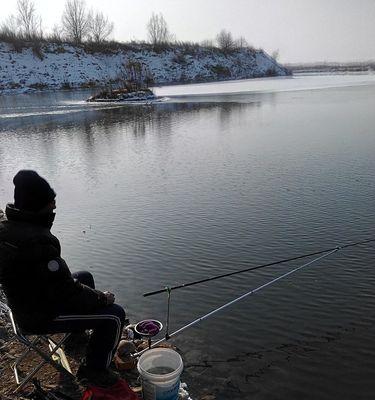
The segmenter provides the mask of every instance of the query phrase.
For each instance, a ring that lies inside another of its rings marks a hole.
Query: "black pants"
[[[104,306],[95,312],[88,314],[77,314],[61,315],[54,319],[49,325],[49,333],[74,332],[83,331],[87,329],[94,330],[90,337],[87,349],[86,358],[86,363],[88,367],[99,369],[105,369],[109,366],[116,350],[121,337],[125,318],[125,312],[123,308],[116,304]],[[94,280],[92,274],[88,272],[83,271],[72,274],[73,278],[86,285],[95,288]]]

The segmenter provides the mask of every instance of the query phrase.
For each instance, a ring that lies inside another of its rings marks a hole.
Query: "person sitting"
[[[77,373],[78,380],[85,380],[93,384],[112,384],[118,379],[108,368],[119,343],[125,319],[125,310],[114,302],[115,298],[112,293],[99,291],[95,287],[93,276],[88,272],[71,273],[61,254],[60,242],[50,231],[54,221],[56,204],[55,200],[56,194],[47,181],[32,170],[21,170],[14,176],[14,204],[6,204],[5,217],[0,219],[0,282],[17,324],[23,332],[31,334],[41,334],[71,332],[81,332],[92,330],[87,347],[85,360],[81,364]]]

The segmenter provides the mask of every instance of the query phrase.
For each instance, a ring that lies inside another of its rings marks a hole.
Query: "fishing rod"
[[[285,273],[267,282],[256,288],[251,290],[215,309],[180,328],[172,333],[168,334],[168,325],[167,328],[167,332],[165,337],[153,343],[150,347],[143,350],[132,355],[132,357],[137,357],[144,353],[150,348],[154,347],[165,341],[166,341],[180,333],[193,326],[217,313],[222,310],[234,304],[247,297],[256,293],[261,290],[286,277],[324,258],[329,256],[334,253],[335,253],[344,247],[336,247],[327,252],[326,250],[326,254],[321,255],[318,257]],[[169,312],[169,305],[168,307],[168,314]],[[168,318],[169,321],[169,315]]]
[[[144,293],[143,296],[146,297],[151,296],[165,292],[170,293],[171,291],[207,282],[243,273],[260,269],[289,262],[330,252],[336,249],[340,249],[339,250],[347,248],[361,245],[372,242],[375,242],[375,238],[365,240],[340,246],[333,247],[328,249],[317,251],[306,254],[285,259],[276,261],[269,263],[243,269],[206,278],[186,283],[171,287],[167,287],[154,291]]]

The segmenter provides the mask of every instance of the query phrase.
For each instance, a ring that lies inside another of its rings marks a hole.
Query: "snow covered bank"
[[[217,50],[201,48],[189,51],[185,49],[175,48],[157,52],[140,47],[132,50],[120,50],[104,53],[98,53],[86,52],[83,48],[65,44],[42,44],[40,48],[25,47],[16,51],[11,44],[0,42],[0,94],[10,91],[24,91],[50,88],[55,89],[63,89],[98,86],[108,83],[114,83],[120,78],[129,78],[129,70],[125,65],[134,64],[141,65],[155,84],[186,82],[194,82],[239,79],[268,76],[286,76],[289,72],[263,51],[259,50],[243,49],[227,54]]]

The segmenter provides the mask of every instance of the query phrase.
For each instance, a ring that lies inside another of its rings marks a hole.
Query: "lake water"
[[[60,92],[0,97],[0,207],[13,199],[12,177],[20,168],[33,168],[48,179],[57,192],[57,216],[53,231],[61,240],[64,256],[72,270],[89,269],[95,275],[98,288],[112,290],[132,321],[155,317],[165,323],[166,295],[142,298],[144,292],[165,287],[375,236],[375,75],[305,76],[158,88],[157,93],[165,98],[155,105],[93,105],[83,103],[89,92]],[[338,252],[267,288],[187,330],[173,340],[182,352],[185,366],[183,378],[195,400],[203,393],[214,393],[218,399],[371,399],[375,391],[375,256],[373,244]],[[272,267],[176,291],[172,293],[171,331],[304,262],[300,261]]]

